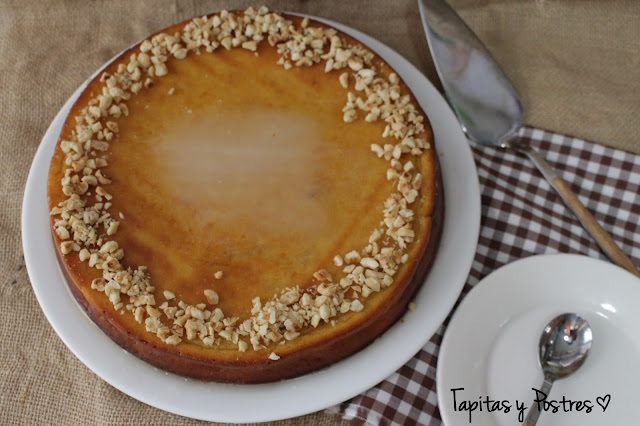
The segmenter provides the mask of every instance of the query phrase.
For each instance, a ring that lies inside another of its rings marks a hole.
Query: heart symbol
[[[605,412],[609,404],[611,397],[611,396],[612,395],[608,394],[603,397],[597,397],[596,400],[597,404],[602,408],[603,412]]]

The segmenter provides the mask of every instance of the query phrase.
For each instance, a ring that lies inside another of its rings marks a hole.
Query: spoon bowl
[[[585,361],[591,348],[593,338],[591,328],[586,320],[574,313],[566,313],[551,320],[545,327],[539,340],[539,360],[544,376],[544,381],[540,391],[548,396],[554,381],[565,377],[575,372]],[[538,404],[532,404],[524,424],[526,426],[533,426],[537,422],[540,412]]]
[[[583,364],[586,359],[592,344],[592,332],[588,322],[576,314],[568,313],[554,318],[544,329],[539,342],[539,357],[541,366],[545,375],[551,375],[558,379],[565,377],[573,373]]]

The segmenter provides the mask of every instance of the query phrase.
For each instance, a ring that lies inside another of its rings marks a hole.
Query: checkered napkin
[[[470,273],[460,299],[480,280],[499,267],[523,257],[547,253],[576,253],[602,259],[607,258],[550,186],[527,158],[499,148],[472,146],[479,177],[482,200],[482,215],[479,241]],[[521,134],[522,140],[537,149],[559,173],[604,228],[636,264],[640,264],[640,156],[578,139],[532,128],[523,128]],[[439,349],[448,319],[419,353],[394,374],[367,392],[328,410],[359,422],[374,425],[442,425],[437,405],[436,382],[436,369]]]

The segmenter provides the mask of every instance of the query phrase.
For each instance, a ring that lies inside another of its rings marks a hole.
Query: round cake
[[[402,315],[425,278],[434,257],[442,226],[443,199],[431,127],[410,91],[390,66],[358,41],[326,25],[304,18],[251,9],[201,17],[167,28],[124,52],[87,85],[66,119],[49,170],[48,191],[53,237],[70,289],[93,321],[120,346],[155,366],[180,375],[223,382],[252,383],[274,381],[311,372],[349,356],[374,340]]]

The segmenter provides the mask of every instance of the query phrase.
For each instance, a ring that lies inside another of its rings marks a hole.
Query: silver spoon
[[[544,329],[539,342],[539,356],[540,364],[544,374],[544,380],[540,391],[548,395],[555,380],[563,378],[573,373],[584,363],[592,344],[592,332],[588,322],[578,315],[572,313],[568,313],[559,316],[550,321]],[[538,403],[534,403],[531,407],[525,420],[524,426],[531,426],[535,425],[540,414]]]
[[[448,99],[458,118],[463,130],[470,140],[478,144],[510,148],[528,156],[595,240],[603,251],[613,262],[640,277],[640,272],[614,241],[579,200],[566,183],[551,167],[538,152],[520,140],[518,133],[522,126],[524,113],[521,101],[516,91],[483,44],[458,15],[443,0],[419,0],[419,6],[423,24],[435,66]]]

